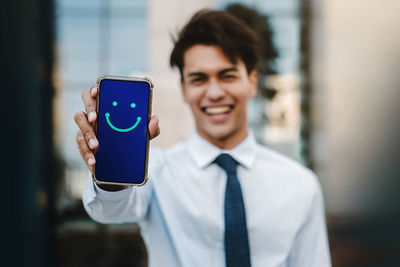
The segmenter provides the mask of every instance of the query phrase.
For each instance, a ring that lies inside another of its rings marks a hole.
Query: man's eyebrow
[[[191,72],[189,73],[188,73],[187,77],[200,76],[206,76],[206,74],[202,72]]]
[[[238,71],[239,70],[235,67],[229,67],[231,68],[227,68],[222,70],[218,72],[218,75],[222,75],[228,72],[234,71]],[[189,73],[188,73],[187,77],[200,76],[206,76],[208,75],[202,72],[191,72]]]
[[[228,72],[234,71],[238,71],[239,70],[235,67],[230,67],[232,68],[227,68],[222,70],[217,73],[220,75],[222,75]]]

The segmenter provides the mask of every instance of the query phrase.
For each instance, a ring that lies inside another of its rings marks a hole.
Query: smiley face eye
[[[115,108],[118,104],[117,101],[113,101],[112,104]],[[136,106],[136,104],[135,103],[131,103],[130,106],[131,108],[135,108]]]

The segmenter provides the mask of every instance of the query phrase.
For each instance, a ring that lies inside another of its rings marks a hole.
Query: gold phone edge
[[[105,75],[101,75],[97,80],[96,84],[97,84],[98,91],[96,99],[96,113],[99,109],[99,105],[100,85],[101,81],[106,79],[110,79],[128,81],[132,81],[145,82],[150,85],[149,102],[148,109],[148,122],[150,121],[152,108],[152,98],[153,94],[154,82],[148,77],[135,77],[119,76]],[[119,185],[124,186],[141,186],[145,185],[148,180],[148,169],[149,147],[149,142],[150,138],[149,133],[147,130],[146,145],[145,168],[144,178],[143,182],[139,184],[135,183],[129,183],[107,182],[101,181],[96,179],[95,174],[96,165],[94,165],[92,176],[93,181],[97,184]],[[96,120],[95,132],[97,138],[97,134],[98,126],[97,121]]]

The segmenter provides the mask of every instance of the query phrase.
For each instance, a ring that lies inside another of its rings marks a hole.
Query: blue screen
[[[150,85],[146,82],[111,80],[106,79],[101,81],[99,88],[99,95],[97,137],[99,142],[99,146],[96,152],[96,158],[95,175],[97,180],[108,182],[131,183],[139,184],[143,182],[145,177],[146,147],[148,116],[148,109],[150,93]]]

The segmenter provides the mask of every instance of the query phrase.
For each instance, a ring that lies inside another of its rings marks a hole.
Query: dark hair
[[[254,31],[249,28],[244,22],[225,11],[215,11],[208,9],[203,9],[196,13],[178,34],[177,39],[174,39],[174,46],[170,58],[170,63],[171,67],[178,67],[183,81],[184,54],[186,50],[196,44],[213,45],[219,46],[232,63],[236,64],[239,57],[245,63],[248,74],[255,69],[259,58],[260,43],[258,38]]]
[[[256,33],[260,40],[261,45],[260,48],[260,59],[258,63],[257,69],[260,74],[276,74],[277,72],[275,63],[278,53],[273,41],[273,33],[272,28],[270,24],[268,16],[261,13],[254,9],[241,4],[230,4],[224,9],[229,13],[240,19],[246,23]]]

